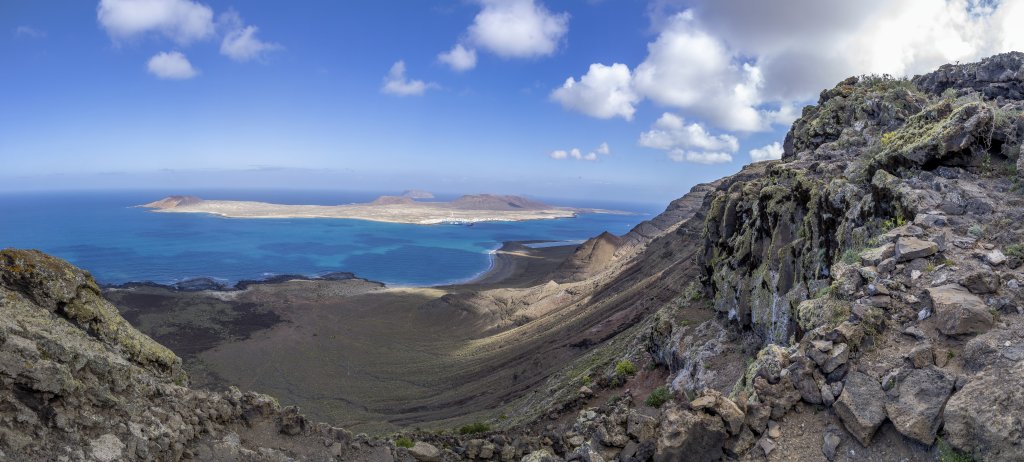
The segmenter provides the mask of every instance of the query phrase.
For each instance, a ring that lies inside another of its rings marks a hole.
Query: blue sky
[[[896,5],[869,0],[855,5],[814,1],[776,2],[639,0],[540,0],[297,2],[232,2],[197,0],[116,0],[65,2],[6,0],[0,8],[0,190],[50,189],[247,187],[399,190],[413,187],[444,192],[503,192],[542,196],[666,202],[686,192],[693,184],[730,174],[753,159],[775,158],[790,121],[823,89],[848,75],[875,72],[912,76],[948,61],[972,59],[1024,45],[1016,26],[1024,16],[1020,2],[913,0]],[[441,57],[457,46],[460,60]]]

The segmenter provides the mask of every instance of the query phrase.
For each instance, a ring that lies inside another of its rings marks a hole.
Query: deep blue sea
[[[433,285],[467,280],[488,269],[492,251],[504,241],[517,240],[581,241],[606,231],[621,235],[665,206],[656,204],[586,203],[548,200],[558,205],[627,210],[640,213],[633,215],[584,214],[576,218],[507,223],[483,223],[472,225],[407,225],[336,219],[233,219],[197,214],[162,214],[131,207],[167,196],[166,192],[138,191],[93,192],[0,193],[0,248],[13,247],[38,249],[60,257],[90,271],[101,284],[118,284],[133,281],[149,281],[168,284],[199,277],[209,277],[228,284],[243,280],[257,280],[283,274],[317,275],[342,271],[392,285]],[[206,199],[256,200],[279,203],[327,205],[369,201],[382,193],[267,191],[189,191]]]

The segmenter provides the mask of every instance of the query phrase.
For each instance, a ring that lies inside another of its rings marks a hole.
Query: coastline
[[[122,291],[144,288],[163,289],[174,292],[234,292],[243,291],[253,286],[281,284],[293,281],[361,281],[389,289],[414,288],[456,288],[464,286],[494,286],[511,283],[519,286],[526,280],[532,281],[542,276],[542,272],[548,268],[540,268],[535,264],[531,264],[531,260],[561,260],[579,245],[570,243],[529,248],[530,244],[558,243],[562,241],[542,240],[525,240],[523,241],[506,241],[488,252],[489,264],[487,268],[469,277],[453,281],[422,285],[408,284],[391,284],[360,277],[352,272],[336,271],[318,275],[284,274],[274,275],[261,279],[245,279],[232,283],[212,277],[206,276],[187,278],[171,283],[163,283],[151,281],[132,281],[116,284],[100,284],[101,290]]]

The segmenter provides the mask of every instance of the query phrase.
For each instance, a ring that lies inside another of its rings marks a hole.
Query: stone
[[[938,246],[936,243],[919,239],[914,237],[900,237],[896,242],[894,256],[898,263],[909,261],[914,259],[927,257],[935,254],[938,250]]]
[[[781,436],[781,430],[777,422],[769,420],[767,428],[767,434],[769,438],[775,439],[779,439]]]
[[[833,346],[833,342],[826,340],[812,340],[811,345],[819,351],[822,352],[827,352],[831,350]]]
[[[993,317],[984,301],[972,294],[968,290],[957,284],[948,284],[938,287],[929,288],[925,291],[931,301],[932,307],[937,319],[937,326],[939,331],[946,335],[951,336],[973,335],[986,332],[993,326],[994,321]]]
[[[829,384],[822,384],[820,390],[822,404],[827,407],[831,407],[834,403],[835,397]]]
[[[875,432],[886,418],[886,411],[884,406],[885,395],[878,381],[861,372],[850,372],[847,376],[842,393],[832,407],[848,431],[865,447],[869,445]]]
[[[627,420],[626,433],[640,442],[654,439],[656,435],[658,422],[654,417],[640,413],[635,410],[630,410]]]
[[[1006,461],[1020,460],[1022,445],[1022,419],[1024,408],[1024,360],[1009,368],[990,368],[975,376],[949,399],[943,413],[944,438],[954,447],[969,454],[973,454],[977,460]]]
[[[945,216],[937,213],[920,213],[914,218],[914,223],[920,226],[929,227],[937,227],[946,226],[947,220]]]
[[[920,327],[916,326],[910,326],[902,331],[905,334],[915,338],[916,339],[921,340],[926,338],[926,335]]]
[[[862,265],[867,266],[877,267],[879,263],[886,259],[894,256],[895,250],[895,245],[891,243],[887,243],[887,244],[877,247],[864,250],[860,253],[860,257]]]
[[[709,409],[715,406],[717,400],[714,395],[705,395],[695,399],[690,403],[690,407],[695,410]]]
[[[1001,265],[1007,261],[1007,257],[998,249],[995,249],[985,253],[984,258],[987,263],[993,266],[997,266]]]
[[[731,435],[739,435],[744,426],[745,415],[734,402],[727,397],[723,396],[719,396],[716,403],[715,411],[722,419],[725,423],[728,431]]]
[[[478,457],[485,460],[490,459],[494,456],[496,448],[494,444],[489,442],[485,442],[480,448],[480,451]]]
[[[543,448],[531,452],[523,457],[520,462],[560,462],[564,459],[555,455],[550,450]]]
[[[931,445],[942,422],[942,411],[954,388],[955,379],[940,369],[933,367],[911,370],[895,387],[898,397],[886,403],[886,411],[895,428],[902,434],[926,445]]]
[[[425,442],[417,441],[412,448],[408,449],[409,454],[413,456],[417,461],[424,462],[435,462],[440,460],[441,456],[441,452],[437,447]]]
[[[841,438],[838,429],[833,427],[824,431],[823,438],[822,453],[828,461],[833,461],[837,454],[838,447],[841,442]]]
[[[847,343],[839,343],[833,347],[828,357],[822,366],[822,371],[826,373],[830,373],[840,366],[846,363],[849,358],[849,349]]]
[[[723,447],[727,438],[727,433],[721,418],[700,412],[692,412],[676,406],[669,406],[663,413],[654,459],[657,462],[666,462],[684,460],[717,460],[723,457]]]
[[[105,434],[91,441],[89,446],[92,457],[101,462],[112,462],[122,460],[122,453],[126,446],[117,436],[110,434]]]
[[[748,403],[745,424],[758,434],[764,433],[766,429],[767,423],[770,418],[771,412],[771,407],[759,402],[755,402],[751,403]]]
[[[879,273],[887,275],[893,272],[896,268],[897,262],[895,258],[888,258],[883,260],[878,264],[876,268]]]
[[[729,455],[735,457],[745,453],[756,444],[756,438],[750,428],[745,425],[740,433],[741,434],[731,437],[725,444],[724,448]]]
[[[592,397],[594,393],[593,392],[589,387],[585,386],[581,386],[581,387],[578,392],[578,395],[582,398],[587,398]]]
[[[991,271],[980,270],[982,271],[974,271],[964,276],[959,282],[963,286],[971,292],[977,294],[988,294],[996,292],[999,289],[1000,279],[998,275]]]
[[[933,346],[929,343],[925,343],[915,346],[908,354],[907,359],[912,363],[914,367],[919,369],[933,364],[934,358]]]
[[[765,456],[769,456],[773,450],[777,447],[776,443],[771,439],[766,437],[762,437],[757,443],[759,447],[763,450]]]

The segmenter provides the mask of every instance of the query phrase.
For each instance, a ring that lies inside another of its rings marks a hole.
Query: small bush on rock
[[[404,436],[395,440],[395,445],[398,447],[407,448],[411,448],[414,446],[414,442],[409,438]]]
[[[458,433],[462,435],[481,433],[490,431],[491,429],[490,425],[486,423],[480,422],[475,422],[470,424],[463,426],[458,429]]]
[[[634,375],[636,372],[636,367],[632,361],[628,359],[625,359],[618,361],[615,367],[615,372],[616,376],[622,378]]]
[[[664,403],[671,399],[671,394],[666,386],[661,386],[652,391],[645,401],[646,405],[656,408],[660,408]]]

